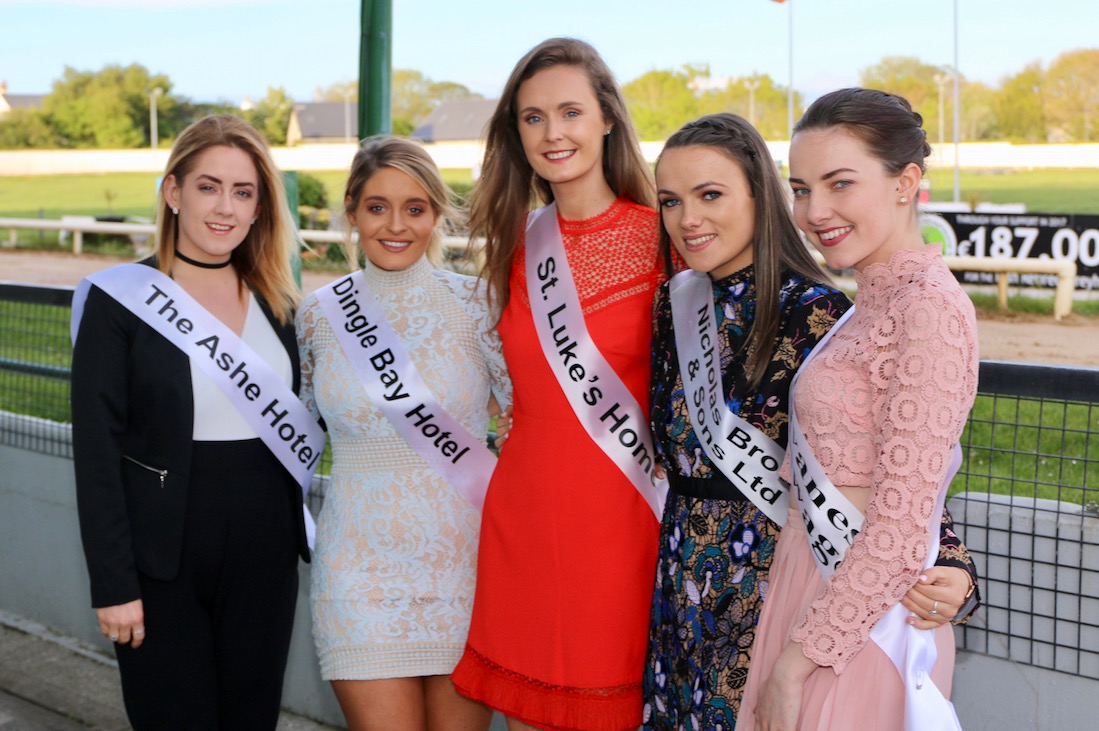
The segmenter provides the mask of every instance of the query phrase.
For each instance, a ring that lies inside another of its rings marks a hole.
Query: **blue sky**
[[[624,0],[394,0],[393,66],[420,70],[433,79],[455,81],[487,96],[496,96],[516,60],[538,41],[553,35],[575,35],[594,43],[623,83],[651,69],[677,68],[686,63],[709,63],[714,76],[736,76],[762,72],[785,84],[789,74],[788,18],[794,8],[794,87],[812,97],[837,86],[856,84],[858,72],[887,55],[914,55],[929,64],[953,65],[953,0],[791,0],[784,5],[767,0]],[[298,101],[309,101],[318,87],[356,78],[360,2],[345,0],[0,0],[0,79],[7,80],[10,93],[46,93],[67,66],[94,71],[108,64],[138,63],[170,77],[176,93],[200,102],[262,98],[269,86],[283,86]],[[1099,46],[1099,2],[1095,0],[959,0],[960,68],[967,77],[994,84],[1035,59],[1047,64],[1063,51]]]

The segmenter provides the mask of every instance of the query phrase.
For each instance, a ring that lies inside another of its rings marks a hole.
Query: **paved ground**
[[[112,660],[81,647],[74,641],[52,635],[42,627],[25,622],[9,615],[0,614],[0,731],[85,731],[89,729],[112,731],[129,729],[124,710],[117,670]],[[303,718],[283,713],[277,731],[334,731],[333,727],[318,724]]]

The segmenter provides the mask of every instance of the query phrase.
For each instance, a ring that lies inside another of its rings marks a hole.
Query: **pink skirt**
[[[902,680],[890,659],[873,640],[869,640],[839,675],[830,667],[818,667],[806,681],[797,731],[879,731],[903,729],[905,697]],[[768,678],[795,624],[799,622],[825,585],[811,554],[801,517],[792,510],[779,538],[770,577],[770,585],[757,632],[745,693],[736,727],[737,731],[755,731],[755,710],[761,684]],[[949,699],[953,673],[955,648],[952,628],[948,623],[934,630],[938,655],[931,677],[943,695]]]

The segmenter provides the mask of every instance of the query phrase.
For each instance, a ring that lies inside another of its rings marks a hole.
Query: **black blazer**
[[[193,439],[193,395],[188,356],[111,297],[94,285],[89,292],[72,358],[72,390],[73,448],[80,530],[90,577],[93,607],[113,606],[141,598],[137,572],[159,580],[173,580],[179,571]],[[300,385],[299,357],[292,323],[279,324],[262,298],[256,298],[291,358],[294,392]],[[287,472],[285,489],[298,514],[298,547],[303,560],[309,560],[299,486]],[[167,472],[163,478],[153,469]],[[153,266],[152,258],[141,263]]]

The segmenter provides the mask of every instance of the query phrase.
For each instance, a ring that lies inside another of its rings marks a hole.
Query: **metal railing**
[[[9,229],[7,245],[13,247],[17,245],[19,230],[60,231],[62,235],[71,234],[73,254],[82,254],[85,233],[120,235],[129,237],[135,248],[139,248],[155,235],[155,224],[98,221],[94,217],[76,216],[67,216],[58,220],[48,219],[0,218],[0,229]],[[345,232],[334,230],[298,229],[297,234],[305,244],[323,243],[342,243],[346,237]],[[467,238],[456,236],[445,236],[442,241],[445,249],[464,252],[467,244]],[[357,240],[357,235],[352,233],[353,240]]]
[[[1099,369],[1043,366],[985,361],[980,364],[979,394],[962,439],[965,461],[951,488],[951,507],[957,526],[979,565],[984,608],[958,633],[961,649],[1099,680]],[[68,371],[71,361],[68,328],[71,289],[0,283],[0,444],[61,456],[70,456]],[[328,480],[317,476],[309,507],[320,510]]]
[[[1099,680],[1099,369],[1028,365],[986,361],[981,363],[978,399],[963,435],[964,465],[952,485],[951,508],[958,526],[981,571],[984,608],[959,632],[961,649]]]

